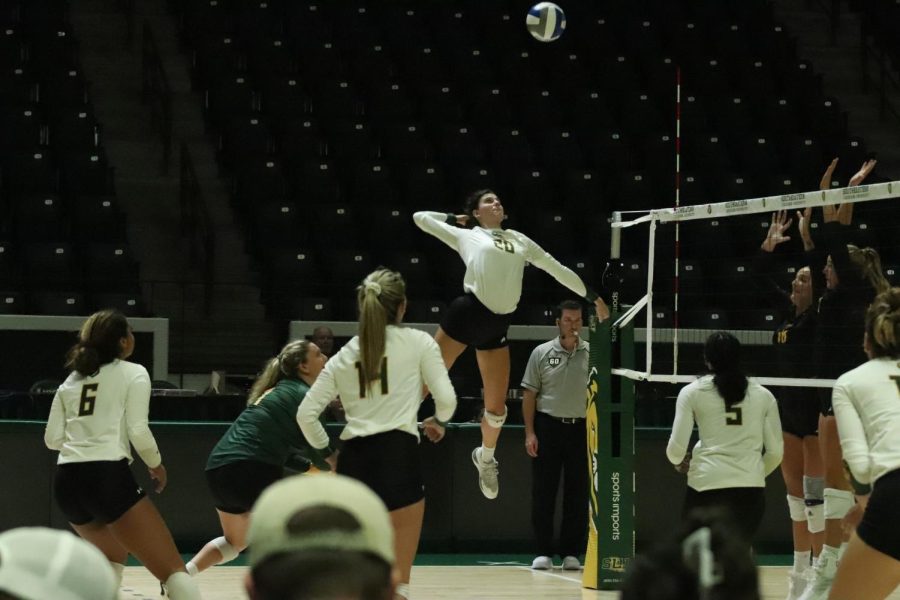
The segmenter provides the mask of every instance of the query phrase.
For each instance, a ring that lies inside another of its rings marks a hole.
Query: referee
[[[522,382],[526,453],[533,458],[532,503],[532,519],[538,554],[531,565],[533,569],[546,570],[552,568],[555,505],[560,476],[564,472],[563,495],[563,510],[558,550],[565,570],[577,570],[581,566],[578,557],[585,545],[588,510],[588,474],[585,415],[588,374],[589,343],[579,338],[582,325],[582,306],[578,301],[567,300],[558,305],[556,323],[559,329],[559,336],[536,347],[531,353]]]

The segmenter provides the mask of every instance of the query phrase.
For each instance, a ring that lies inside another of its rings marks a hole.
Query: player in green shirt
[[[309,447],[297,424],[295,417],[298,407],[323,368],[326,358],[315,344],[305,339],[288,343],[277,356],[271,359],[251,389],[247,407],[235,421],[213,449],[207,462],[206,476],[215,504],[224,535],[211,541],[186,565],[189,573],[194,575],[213,565],[232,561],[246,546],[246,536],[251,508],[261,493],[267,486],[283,477],[285,467],[305,463],[299,452]]]

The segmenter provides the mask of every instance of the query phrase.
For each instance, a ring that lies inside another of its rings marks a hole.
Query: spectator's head
[[[870,358],[890,357],[895,359],[900,358],[900,287],[895,287],[878,295],[867,310],[865,322],[865,350]]]
[[[317,326],[314,330],[311,336],[310,340],[318,346],[322,353],[327,356],[331,356],[334,344],[334,335],[332,329],[326,326]]]
[[[392,600],[395,585],[393,529],[387,508],[370,489],[358,481],[340,475],[321,474],[292,476],[273,484],[261,496],[253,508],[248,536],[251,570],[245,583],[251,600],[291,600],[303,598],[322,600]]]
[[[733,529],[723,513],[713,510],[699,510],[692,513],[684,527],[675,537],[646,554],[636,557],[629,567],[621,595],[622,600],[759,600],[757,571],[750,550],[737,531]]]
[[[92,314],[84,323],[80,331],[78,342],[70,349],[66,358],[66,369],[72,369],[85,376],[93,374],[102,366],[118,358],[125,359],[131,355],[134,349],[134,337],[126,317],[118,310],[106,309]]]
[[[97,548],[67,531],[36,527],[13,529],[0,534],[0,598],[18,600],[114,600],[117,596],[117,580],[109,561]]]

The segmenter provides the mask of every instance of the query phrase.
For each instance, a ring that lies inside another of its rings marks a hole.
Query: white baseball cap
[[[109,561],[96,547],[67,531],[38,527],[24,527],[10,530],[0,534],[0,590],[25,600],[115,600],[117,593],[117,580]]]
[[[250,565],[255,565],[274,553],[308,550],[333,549],[368,552],[380,558],[390,565],[394,566],[394,533],[387,508],[378,496],[362,482],[340,475],[325,473],[297,475],[283,479],[267,488],[253,506],[248,535]],[[302,511],[317,507],[332,507],[348,512],[359,524],[359,529],[352,531],[340,529],[295,533],[290,530],[292,519]]]

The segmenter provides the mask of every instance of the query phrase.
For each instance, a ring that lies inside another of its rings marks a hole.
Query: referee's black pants
[[[535,534],[537,555],[552,557],[556,552],[554,546],[554,530],[556,499],[561,474],[563,479],[562,518],[558,550],[560,556],[579,556],[585,552],[588,512],[588,488],[589,482],[587,456],[585,419],[576,419],[572,422],[565,422],[537,410],[535,416],[534,427],[538,442],[538,456],[533,459],[532,504],[532,523]]]

